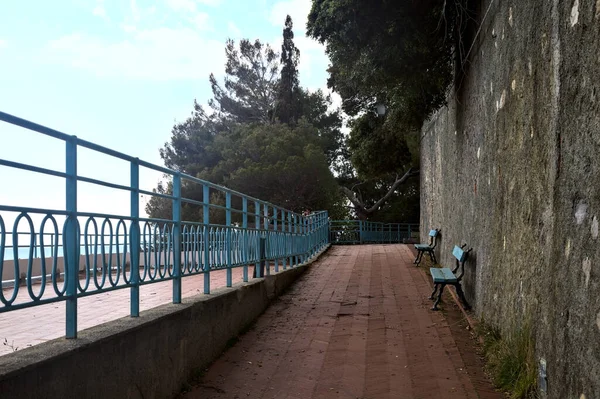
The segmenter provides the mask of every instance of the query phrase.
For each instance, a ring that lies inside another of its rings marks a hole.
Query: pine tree
[[[298,67],[300,52],[294,43],[293,23],[291,17],[287,15],[283,32],[283,39],[281,55],[281,75],[279,83],[276,115],[282,123],[293,125],[298,121],[299,105],[297,99],[299,94],[299,88]]]

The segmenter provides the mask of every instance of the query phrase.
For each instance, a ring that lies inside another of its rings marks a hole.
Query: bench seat
[[[430,230],[429,235],[429,243],[425,243],[415,244],[414,246],[417,251],[417,255],[413,263],[417,265],[419,264],[424,254],[427,253],[434,264],[437,263],[434,250],[437,244],[437,240],[439,233],[440,229],[433,229],[435,230]]]
[[[433,278],[433,282],[436,283],[454,284],[458,281],[456,277],[450,268],[430,268],[430,271]]]

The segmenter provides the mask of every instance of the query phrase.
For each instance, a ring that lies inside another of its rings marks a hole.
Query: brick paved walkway
[[[443,313],[430,311],[431,303],[428,299],[431,289],[423,273],[411,264],[413,256],[408,246],[402,245],[365,245],[358,246],[334,247],[284,295],[272,304],[251,329],[207,370],[197,386],[184,397],[188,399],[199,398],[346,398],[350,399],[411,398],[478,398],[477,393],[464,365]]]

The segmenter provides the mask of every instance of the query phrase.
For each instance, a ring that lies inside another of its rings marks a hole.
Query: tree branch
[[[348,188],[344,186],[340,187],[341,190],[353,205],[355,210],[359,213],[367,215],[376,212],[395,191],[399,185],[403,184],[406,181],[411,177],[419,174],[419,170],[413,170],[411,167],[404,175],[400,177],[397,175],[394,182],[386,194],[381,198],[372,206],[370,208],[366,208],[362,200],[357,196],[355,192]],[[354,184],[353,188],[357,186]]]
[[[356,196],[354,192],[347,188],[348,187],[341,186],[340,188],[341,190],[346,196],[354,206],[355,209],[359,209],[364,210],[364,206],[359,200]]]

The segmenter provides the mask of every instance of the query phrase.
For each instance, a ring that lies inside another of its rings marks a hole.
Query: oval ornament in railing
[[[117,275],[116,282],[117,285],[119,281],[119,276],[121,276],[121,271],[125,284],[130,284],[130,279],[127,275],[127,251],[128,245],[127,241],[128,233],[127,227],[123,219],[119,219],[116,229],[116,254],[117,268],[116,275]],[[123,229],[123,250],[122,259],[121,256],[120,247],[121,247],[119,239],[121,228]],[[130,268],[130,274],[131,272],[131,266]]]
[[[106,218],[102,223],[101,230],[101,252],[103,280],[104,283],[104,276],[108,275],[109,284],[114,287],[116,285],[116,281],[113,280],[112,273],[113,258],[112,254],[113,246],[113,239],[114,235],[112,223],[110,219]],[[105,231],[107,225],[110,233],[109,245],[108,262],[106,256],[106,243],[105,238],[106,236]]]
[[[51,237],[56,236],[57,240],[52,240],[51,247],[52,260],[51,275],[51,279],[56,293],[60,296],[61,294],[57,287],[57,281],[60,276],[60,272],[58,269],[58,240],[59,232],[58,225],[55,219],[51,214],[47,214],[43,219],[40,226],[40,257],[41,267],[41,290],[38,299],[41,299],[45,290],[46,280],[46,256],[45,252],[46,248],[44,240],[45,234],[45,226],[48,220],[52,223],[53,231]],[[63,283],[63,293],[66,287]]]
[[[18,230],[18,226],[23,217],[27,222],[29,229],[30,240],[27,261],[26,284],[28,293],[31,299],[36,300],[36,296],[33,292],[32,285],[32,279],[31,281],[35,243],[35,230],[32,219],[28,214],[23,212],[24,213],[19,214],[15,220],[13,226],[13,257],[15,282],[13,292],[13,297],[8,301],[12,302],[15,300],[18,293],[18,288],[20,281],[20,270],[18,248],[19,248],[18,241],[18,237],[20,233]]]

